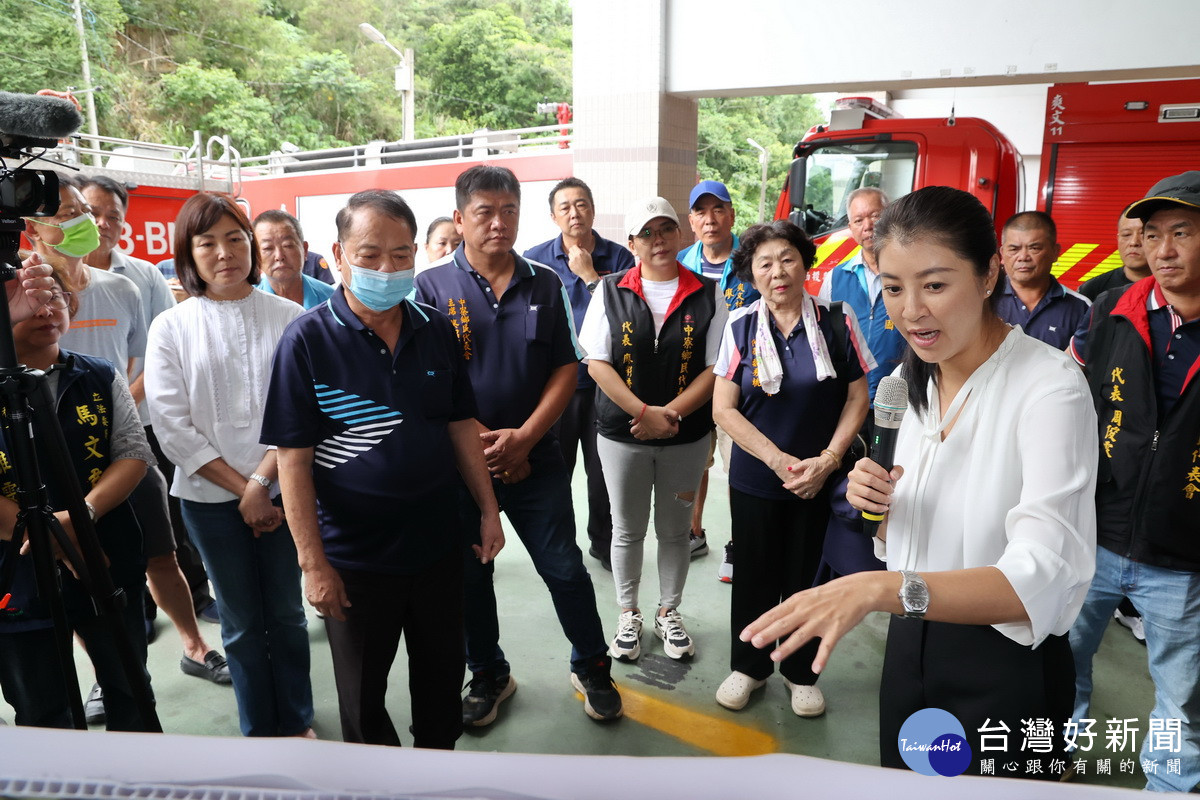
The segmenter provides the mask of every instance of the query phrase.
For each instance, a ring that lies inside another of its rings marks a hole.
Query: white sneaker
[[[745,707],[749,700],[751,693],[765,685],[766,679],[758,680],[754,679],[742,672],[734,671],[723,681],[716,693],[716,701],[724,707],[733,710],[740,710]]]
[[[693,641],[687,632],[680,614],[676,609],[669,609],[662,615],[656,614],[654,620],[654,632],[663,641],[664,651],[668,656],[674,659],[680,659],[685,656],[694,655],[695,649]]]
[[[732,541],[730,541],[724,547],[723,559],[718,568],[718,580],[724,583],[732,583],[733,576]]]
[[[1143,644],[1146,643],[1144,623],[1142,616],[1132,616],[1123,614],[1118,607],[1114,612],[1114,618],[1118,624],[1129,629],[1137,641]]]
[[[806,717],[816,717],[821,715],[825,712],[826,706],[823,694],[820,688],[814,685],[808,685],[794,684],[784,678],[785,684],[791,692],[791,706],[793,711],[797,716]]]
[[[619,618],[617,632],[610,645],[609,651],[612,657],[620,660],[635,661],[640,655],[640,638],[643,626],[643,617],[640,613],[633,611],[623,611]]]

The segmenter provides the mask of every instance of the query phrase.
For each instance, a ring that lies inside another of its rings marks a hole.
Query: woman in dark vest
[[[652,494],[654,498],[660,597],[653,627],[669,657],[679,659],[696,651],[678,610],[688,569],[691,505],[708,457],[712,428],[711,399],[714,376],[711,369],[728,312],[714,280],[696,275],[676,261],[682,240],[677,214],[666,200],[657,196],[641,202],[625,217],[630,248],[639,262],[633,269],[605,277],[594,293],[581,329],[580,343],[588,353],[589,373],[597,381],[596,412],[599,436],[597,446],[611,500],[613,520],[612,566],[621,613],[610,653],[618,659],[635,660],[639,656],[643,618],[637,599]]]
[[[12,326],[18,362],[47,372],[68,451],[109,566],[111,579],[127,598],[122,620],[134,647],[144,666],[147,646],[143,615],[145,566],[140,529],[126,499],[154,461],[125,379],[108,360],[63,351],[58,344],[77,307],[57,273],[58,291],[32,317]],[[0,614],[0,683],[5,699],[15,708],[17,725],[72,728],[69,702],[56,651],[55,636],[68,634],[54,631],[47,604],[37,596],[31,556],[19,556],[10,601]],[[136,708],[133,695],[107,626],[94,612],[88,593],[66,569],[60,569],[63,594],[69,621],[86,647],[105,697],[107,730],[147,731]],[[17,512],[15,467],[7,443],[0,439],[0,539],[11,540]],[[53,508],[65,507],[64,487],[56,486],[46,465],[41,466]],[[56,517],[71,536],[74,529],[66,511],[56,511]],[[2,558],[15,557],[7,549]]]
[[[736,711],[744,707],[753,691],[765,684],[774,667],[768,653],[737,638],[745,626],[791,594],[811,586],[817,571],[830,510],[831,477],[839,467],[868,410],[867,371],[875,365],[849,305],[819,303],[805,291],[805,279],[817,251],[804,232],[788,221],[749,227],[732,257],[735,275],[753,284],[761,297],[751,305],[734,312],[725,330],[715,369],[714,418],[734,441],[729,475],[732,536],[738,543],[738,581],[734,583],[731,604],[731,673],[715,694],[719,704]],[[804,717],[820,716],[826,706],[811,665],[820,641],[813,640],[778,666],[791,695],[792,712]]]

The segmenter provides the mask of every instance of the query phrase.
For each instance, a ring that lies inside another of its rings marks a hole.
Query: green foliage
[[[416,136],[426,137],[464,133],[483,126],[495,129],[553,124],[552,116],[536,113],[537,102],[571,102],[571,12],[569,0],[284,0],[83,0],[89,47],[101,134],[190,145],[194,129],[208,136],[227,133],[243,155],[264,155],[287,141],[305,149],[401,138],[403,109],[394,85],[395,54],[360,34],[359,22],[371,22],[398,48],[415,50]],[[750,136],[770,150],[767,216],[772,212],[795,143],[820,116],[810,97],[703,99],[699,117],[699,174],[723,180],[731,189],[741,228],[757,219],[760,172],[757,153],[745,140]],[[4,90],[22,92],[83,86],[79,48],[70,0],[0,0],[0,14],[22,24],[8,26],[0,50],[5,65]]]
[[[492,128],[511,128],[542,124],[548,121],[536,113],[536,104],[541,101],[559,102],[571,98],[569,50],[556,49],[535,40],[522,19],[506,3],[478,9],[449,23],[437,24],[430,32],[426,58],[440,65],[432,74],[428,104],[437,112]]]
[[[158,102],[158,112],[172,116],[171,131],[177,144],[190,143],[190,130],[201,130],[206,136],[227,134],[239,149],[260,152],[273,146],[268,137],[272,124],[271,107],[267,100],[258,96],[228,68],[204,68],[194,61],[190,61],[164,77]]]
[[[769,158],[765,217],[771,219],[792,157],[792,149],[812,125],[822,121],[823,114],[812,97],[804,95],[737,98],[707,98],[700,101],[698,120],[698,173],[702,178],[721,180],[728,187],[737,215],[739,229],[757,222],[761,180],[760,153],[745,140],[751,138],[768,150]]]

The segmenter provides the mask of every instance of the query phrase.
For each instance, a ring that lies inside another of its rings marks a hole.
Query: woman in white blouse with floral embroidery
[[[1021,763],[1041,759],[1040,776],[1027,769],[1020,777],[1059,778],[1051,764],[1066,757],[1062,732],[1073,706],[1075,670],[1066,634],[1082,606],[1095,566],[1096,417],[1085,378],[1066,355],[1005,324],[993,311],[1000,271],[993,220],[981,202],[968,193],[946,187],[926,187],[890,205],[876,225],[874,246],[888,312],[911,347],[896,375],[907,380],[910,407],[900,427],[892,473],[864,458],[850,475],[848,499],[858,509],[885,515],[875,547],[890,569],[846,576],[793,596],[748,626],[741,636],[759,647],[788,636],[771,657],[778,661],[815,636],[822,640],[812,669],[820,672],[840,638],[873,610],[892,613],[880,690],[880,752],[883,765],[941,774],[981,773],[988,754],[981,752],[983,731],[1012,731],[1014,738],[1028,725],[1047,720],[1054,730],[1046,752],[1020,752]],[[934,734],[909,719],[918,713],[944,714]],[[961,735],[966,741],[931,750],[927,735]],[[962,731],[949,730],[951,714]]]
[[[202,193],[188,200],[175,223],[176,271],[190,298],[156,318],[150,329],[145,372],[149,410],[165,454],[178,466],[170,492],[181,499],[183,516],[214,584],[224,644],[238,706],[241,731],[246,736],[311,735],[312,702],[307,631],[296,550],[277,497],[275,452],[258,443],[273,351],[285,327],[303,311],[298,305],[254,289],[260,275],[250,222],[240,207],[225,195]]]

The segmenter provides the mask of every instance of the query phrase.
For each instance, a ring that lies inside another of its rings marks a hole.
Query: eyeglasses
[[[69,308],[73,294],[72,292],[57,291],[52,295],[50,300],[43,304],[43,307],[55,310],[64,310]]]
[[[652,229],[648,227],[636,234],[636,238],[645,241],[651,241],[655,238],[660,236],[665,237],[670,235],[679,230],[679,226],[671,222],[670,224],[664,225],[657,229]]]

